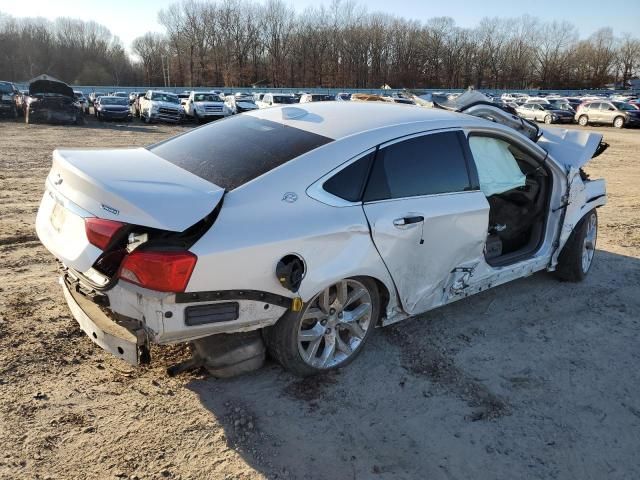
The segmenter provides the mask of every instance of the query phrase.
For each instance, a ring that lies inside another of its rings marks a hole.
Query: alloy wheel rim
[[[583,241],[582,256],[582,269],[584,273],[587,273],[591,265],[595,251],[597,235],[597,225],[596,216],[592,214],[589,219],[585,236]]]
[[[310,301],[301,318],[297,336],[299,354],[306,364],[319,369],[328,369],[339,365],[352,357],[363,341],[372,320],[372,302],[370,293],[364,285],[356,280],[347,279],[330,286],[318,294]]]

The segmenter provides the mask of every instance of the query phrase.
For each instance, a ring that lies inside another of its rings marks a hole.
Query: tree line
[[[627,81],[640,73],[640,41],[629,34],[614,35],[612,28],[605,27],[582,40],[575,25],[568,22],[546,22],[527,15],[517,18],[482,18],[475,28],[461,28],[450,17],[438,17],[422,22],[367,10],[357,4],[338,0],[299,12],[282,0],[267,0],[264,4],[248,0],[184,0],[173,4],[157,13],[165,33],[147,33],[132,41],[133,58],[127,55],[121,43],[107,28],[96,23],[64,18],[51,22],[41,19],[18,19],[0,15],[0,70],[7,79],[20,81],[45,72],[73,83],[86,84],[169,86],[251,86],[278,87],[379,88],[384,85],[400,88],[466,88],[516,89],[537,88],[548,89],[601,88],[610,83]]]

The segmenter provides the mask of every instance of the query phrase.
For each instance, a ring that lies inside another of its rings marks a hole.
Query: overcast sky
[[[603,2],[599,0],[470,0],[394,0],[370,0],[357,2],[366,6],[369,11],[381,11],[398,16],[423,21],[436,16],[451,16],[459,26],[474,27],[482,17],[516,17],[527,14],[546,20],[568,20],[578,27],[581,37],[585,37],[602,27],[609,26],[613,28],[616,35],[628,32],[636,34],[640,17],[640,0],[627,0],[616,2]],[[113,34],[119,37],[127,48],[135,37],[150,31],[163,31],[157,20],[157,12],[176,0],[29,0],[24,3],[18,0],[0,0],[0,11],[15,16],[39,16],[51,19],[60,16],[76,17],[85,20],[93,20],[108,27]],[[319,0],[296,0],[288,2],[300,12],[307,7],[330,2]]]

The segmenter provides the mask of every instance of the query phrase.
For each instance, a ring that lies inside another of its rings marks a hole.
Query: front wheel
[[[345,366],[355,359],[378,321],[380,313],[380,296],[375,282],[368,278],[356,277],[341,280],[318,293],[298,312],[289,311],[273,326],[265,330],[265,340],[270,353],[282,366],[296,375],[308,376]]]
[[[624,124],[624,118],[622,117],[616,117],[614,120],[613,125],[615,128],[619,128],[619,129],[623,128]]]
[[[544,123],[547,124],[552,124],[553,122],[552,116],[550,115],[546,115],[544,118]]]
[[[556,272],[557,277],[564,281],[577,282],[584,280],[592,265],[596,247],[598,222],[597,219],[597,211],[593,209],[583,217],[574,229],[563,249],[558,259],[558,264],[556,268]]]

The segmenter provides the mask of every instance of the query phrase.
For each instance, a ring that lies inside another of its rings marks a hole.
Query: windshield
[[[231,190],[303,154],[332,141],[332,139],[300,129],[251,116],[239,115],[224,120],[218,121],[155,145],[148,147],[150,151],[168,161],[194,174],[227,190]]]
[[[194,97],[194,101],[197,102],[220,102],[221,100],[219,96],[215,94],[209,93],[204,93],[200,94],[195,94]]]
[[[298,103],[296,98],[295,97],[285,96],[273,96],[273,103],[285,104],[289,104]]]
[[[103,105],[128,105],[128,100],[125,98],[117,97],[113,96],[115,97],[101,97],[100,100],[100,104]]]
[[[636,110],[632,105],[621,102],[612,102],[615,107],[620,110],[625,111],[634,111]]]
[[[74,94],[75,98],[79,98],[77,99],[83,98],[83,93],[79,92],[74,92]]]
[[[0,83],[0,93],[12,93],[13,91],[12,85],[8,83]]]
[[[171,94],[161,93],[153,93],[152,96],[152,100],[168,102],[169,103],[174,103],[178,104],[179,100],[177,96]]]

